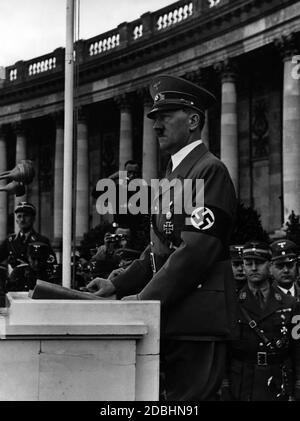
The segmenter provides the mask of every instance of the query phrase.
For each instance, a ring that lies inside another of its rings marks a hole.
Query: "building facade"
[[[153,76],[164,73],[180,76],[201,84],[214,92],[219,104],[207,113],[203,137],[212,152],[222,159],[230,171],[239,198],[246,205],[253,205],[260,214],[263,226],[270,234],[280,229],[292,210],[300,215],[300,27],[300,0],[180,0],[153,13],[145,13],[138,20],[123,23],[110,31],[87,40],[80,40],[75,43],[76,103],[75,115],[76,173],[74,188],[76,192],[76,236],[78,240],[91,228],[100,222],[91,192],[97,181],[120,169],[129,158],[141,161],[143,177],[147,181],[162,175],[165,157],[160,156],[151,122],[146,116],[151,106],[148,87]],[[59,248],[62,236],[64,105],[64,49],[58,48],[49,54],[26,61],[20,61],[5,69],[5,78],[0,81],[0,171],[12,168],[19,159],[33,159],[37,176],[26,192],[26,196],[38,209],[37,228],[52,239]],[[0,241],[13,229],[13,212],[15,199],[0,191]]]

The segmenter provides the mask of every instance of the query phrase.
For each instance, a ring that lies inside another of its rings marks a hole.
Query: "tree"
[[[270,239],[268,233],[263,229],[259,214],[255,209],[251,207],[247,207],[241,202],[238,203],[236,218],[234,227],[231,238],[231,244],[244,244],[249,241],[254,240],[262,241],[268,243]]]
[[[285,230],[287,235],[287,239],[291,240],[299,246],[300,246],[300,215],[296,215],[293,210],[291,214],[288,218],[288,220],[286,223],[287,228]]]

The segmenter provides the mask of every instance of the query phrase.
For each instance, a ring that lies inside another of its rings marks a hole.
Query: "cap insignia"
[[[154,101],[156,102],[162,100],[166,99],[165,98],[165,95],[164,95],[160,93],[159,93],[155,95]]]

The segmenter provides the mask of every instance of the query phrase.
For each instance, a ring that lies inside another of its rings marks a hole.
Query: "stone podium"
[[[0,314],[0,400],[21,401],[154,401],[159,398],[159,355],[160,303],[156,301],[72,300],[32,300],[27,293],[11,292],[7,294],[8,307]]]

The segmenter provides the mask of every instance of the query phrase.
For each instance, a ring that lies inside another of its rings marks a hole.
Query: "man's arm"
[[[146,284],[152,278],[152,272],[150,262],[150,246],[148,246],[141,255],[139,259],[137,259],[127,268],[123,270],[116,276],[112,272],[108,279],[98,278],[93,279],[87,286],[88,290],[100,296],[110,296],[116,292],[118,299],[127,295],[136,294],[143,289]]]
[[[134,260],[130,266],[122,273],[118,276],[111,280],[116,290],[117,298],[121,298],[124,296],[129,295],[136,294],[142,290],[152,277],[152,271],[150,261],[150,246],[148,246],[141,255],[139,259]]]

